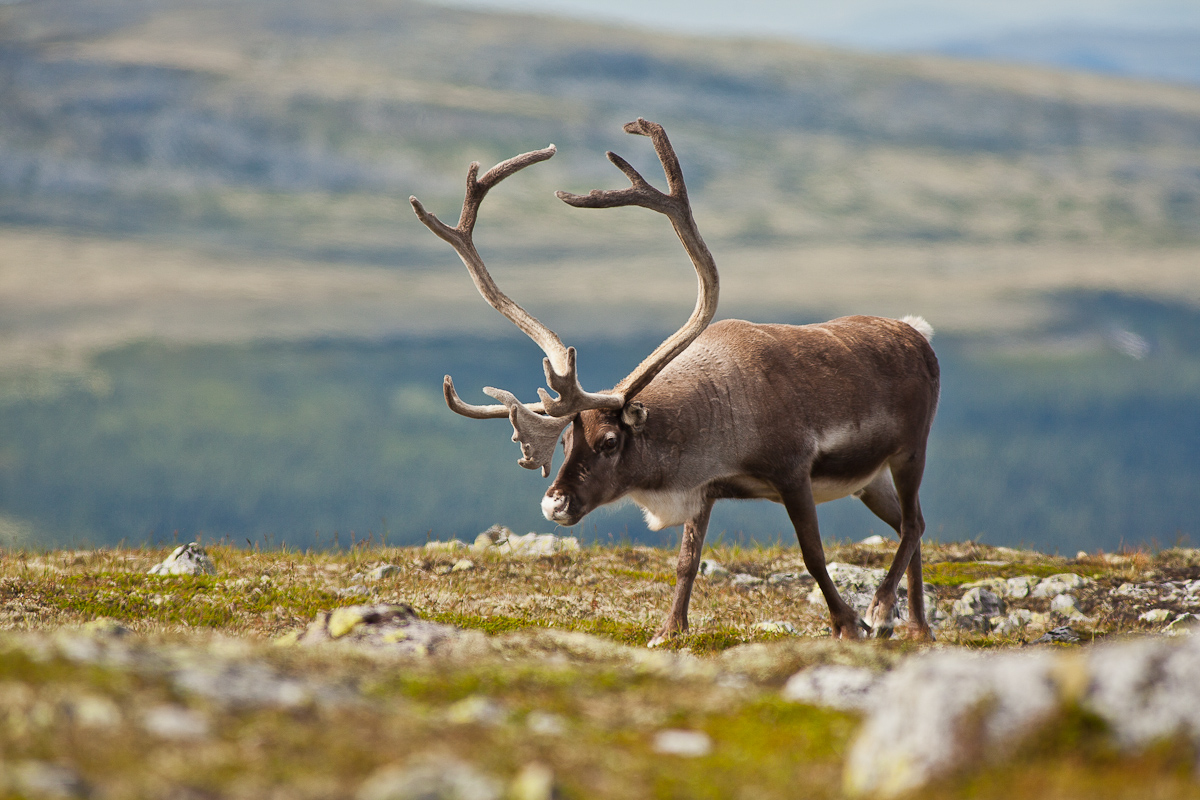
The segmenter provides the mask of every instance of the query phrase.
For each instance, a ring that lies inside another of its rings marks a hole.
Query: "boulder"
[[[410,605],[404,604],[376,604],[351,606],[319,613],[314,621],[303,631],[287,640],[286,644],[314,645],[331,642],[341,642],[383,649],[399,654],[422,656],[433,655],[464,647],[480,649],[486,647],[486,636],[480,632],[462,629],[421,619]]]
[[[789,678],[782,691],[783,697],[788,700],[850,711],[866,711],[870,709],[872,691],[879,685],[880,675],[869,668],[834,664],[825,664],[811,667],[801,671]]]
[[[1060,573],[1041,580],[1030,592],[1029,597],[1051,599],[1057,596],[1088,586],[1094,583],[1091,579],[1072,573]]]
[[[197,542],[190,542],[175,549],[165,560],[149,569],[148,574],[165,576],[172,575],[199,575],[216,573],[215,564],[202,547]]]
[[[431,800],[500,800],[503,794],[503,784],[495,778],[479,770],[474,765],[451,758],[435,758],[412,764],[384,767],[367,778],[356,795],[356,800],[414,800],[427,798]]]
[[[990,654],[955,651],[934,652],[908,660],[891,673],[862,690],[868,695],[868,716],[851,747],[845,770],[845,789],[854,796],[891,797],[910,792],[933,779],[971,764],[1001,761],[1067,707],[1076,706],[1100,719],[1116,747],[1133,753],[1177,737],[1197,751],[1200,747],[1200,637],[1178,639],[1141,639],[1101,645],[1085,650],[1040,649]]]

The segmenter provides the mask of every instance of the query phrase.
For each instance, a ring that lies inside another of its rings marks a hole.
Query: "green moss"
[[[39,603],[58,612],[65,612],[82,621],[105,617],[125,622],[148,622],[219,628],[236,628],[244,617],[282,612],[303,618],[311,618],[321,610],[353,603],[352,599],[340,598],[333,592],[300,584],[282,586],[272,582],[241,582],[213,576],[154,576],[135,573],[103,572],[54,575],[43,580],[25,582],[19,590],[37,598]]]
[[[1032,575],[1043,578],[1056,574],[1070,572],[1092,578],[1101,577],[1112,570],[1097,566],[1052,564],[1045,565],[1023,564],[989,564],[977,562],[941,562],[923,565],[923,574],[925,582],[933,586],[953,587],[989,578],[1008,578],[1026,575]]]

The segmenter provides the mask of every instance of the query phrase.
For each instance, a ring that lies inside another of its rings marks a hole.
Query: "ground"
[[[692,603],[692,630],[665,651],[644,648],[669,604],[675,554],[644,547],[589,547],[542,557],[365,545],[337,552],[260,551],[209,545],[216,575],[155,577],[145,573],[170,550],[126,549],[0,554],[0,790],[14,796],[175,797],[399,797],[440,785],[438,797],[841,797],[842,763],[860,720],[853,714],[785,701],[779,690],[791,674],[813,664],[838,663],[885,669],[928,646],[895,641],[832,642],[821,605],[808,602],[811,582],[768,579],[803,567],[795,547],[720,547],[705,554],[731,572],[767,580],[698,579]],[[1139,619],[1145,607],[1185,611],[1191,596],[1170,589],[1200,578],[1200,553],[1184,550],[1068,559],[967,543],[926,547],[926,575],[945,614],[978,579],[1073,573],[1094,581],[1075,593],[1082,617],[1072,624],[1085,642],[1160,631],[1164,625]],[[1024,797],[1031,785],[1044,797],[1200,797],[1194,756],[1175,745],[1134,756],[1117,756],[1085,717],[1062,719],[1012,762],[926,787],[926,797]],[[408,603],[425,620],[470,630],[455,647],[426,654],[341,643],[283,646],[325,611],[369,603]],[[936,647],[1018,648],[1041,633],[1034,627],[1002,633],[943,624]],[[887,565],[887,544],[830,546],[828,561],[867,567]],[[1050,600],[1009,600],[1009,608],[1046,612]],[[760,622],[790,622],[796,634],[753,627]]]

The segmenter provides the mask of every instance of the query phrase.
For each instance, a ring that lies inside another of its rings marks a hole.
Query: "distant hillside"
[[[0,223],[56,226],[115,235],[150,234],[333,261],[418,266],[438,244],[416,226],[396,223],[410,192],[451,202],[465,164],[556,142],[564,155],[523,184],[540,209],[555,205],[544,190],[615,180],[599,153],[610,147],[644,156],[620,134],[619,124],[640,114],[664,122],[680,144],[696,202],[717,220],[705,229],[710,239],[727,242],[899,241],[1192,243],[1200,239],[1200,91],[933,58],[871,57],[772,42],[674,37],[543,17],[474,13],[397,0],[352,0],[334,5],[313,0],[149,0],[50,0],[0,6]],[[591,214],[576,246],[587,249],[619,232],[631,248],[655,247],[659,227]],[[509,257],[547,258],[544,219],[527,213],[507,218]]]
[[[1014,31],[990,37],[953,41],[937,48],[938,52],[952,56],[1059,67],[1148,80],[1200,85],[1200,29],[1136,31],[1099,28],[1081,29],[1054,27]]]

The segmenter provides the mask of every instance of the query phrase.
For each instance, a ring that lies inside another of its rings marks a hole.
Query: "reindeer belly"
[[[826,478],[820,478],[814,477],[811,482],[813,499],[815,504],[820,504],[852,495],[863,489],[875,479],[883,468],[881,464],[876,470],[865,477],[852,479]]]

